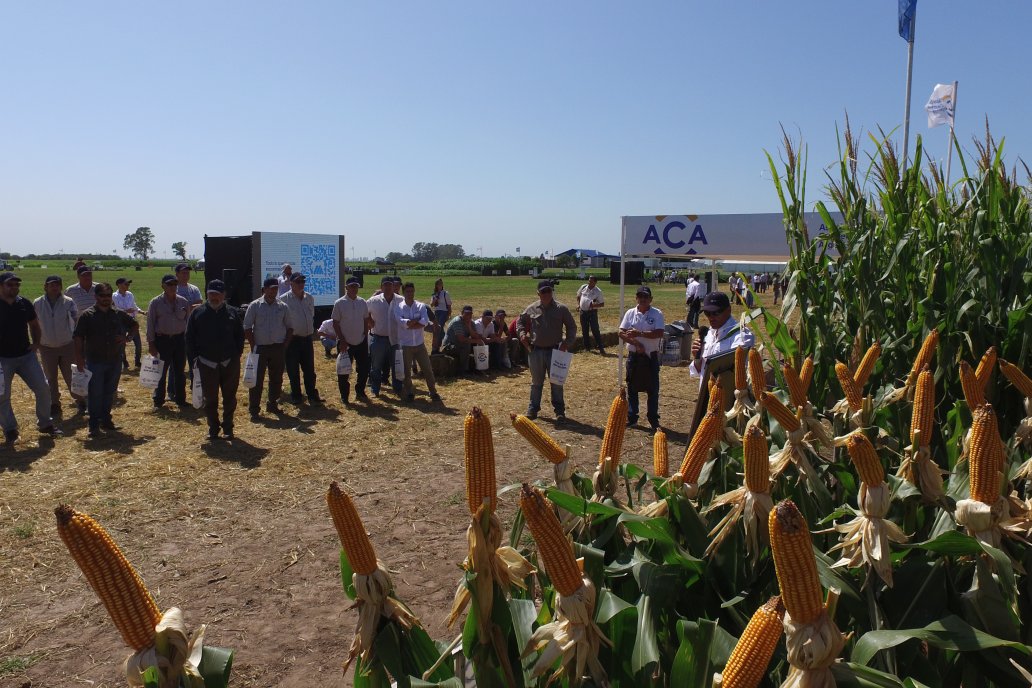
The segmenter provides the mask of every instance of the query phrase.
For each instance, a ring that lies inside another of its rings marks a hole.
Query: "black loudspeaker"
[[[229,304],[235,306],[245,305],[253,300],[252,289],[252,236],[243,236],[215,237],[205,236],[205,283],[213,279],[223,279],[227,288],[226,297]]]
[[[625,271],[624,283],[628,285],[638,285],[642,284],[644,272],[644,261],[627,261]],[[613,261],[610,265],[610,284],[620,285],[620,261]]]
[[[364,287],[364,270],[353,270],[351,274],[347,277],[356,279],[358,281],[360,289]]]
[[[222,280],[226,288],[226,298],[230,303],[234,303],[238,301],[236,297],[236,292],[238,284],[238,270],[234,268],[226,268],[222,270]]]

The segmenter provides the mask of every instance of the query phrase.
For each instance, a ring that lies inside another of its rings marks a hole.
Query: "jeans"
[[[604,351],[601,339],[599,325],[597,309],[588,311],[580,311],[580,318],[581,330],[583,333],[583,344],[585,350],[596,348],[601,352]],[[594,335],[596,347],[591,346],[591,335]]]
[[[418,362],[428,386],[429,393],[432,395],[437,395],[435,380],[429,356],[426,350],[425,343],[412,346],[406,346],[402,347],[404,363],[407,374],[403,384],[404,392],[406,396],[414,394],[411,371],[413,359]]]
[[[688,322],[692,327],[697,329],[699,324],[699,318],[702,299],[694,297],[689,306],[687,317]]]
[[[532,380],[528,412],[536,413],[540,410],[544,379],[550,368],[553,349],[533,347],[528,356]],[[562,385],[550,384],[551,403],[556,414],[561,415],[565,413],[564,389]]]
[[[371,366],[369,383],[373,394],[380,394],[381,384],[389,379],[393,390],[400,395],[402,391],[402,382],[396,379],[394,372],[394,349],[387,336],[371,335],[370,348]]]
[[[53,425],[50,413],[51,398],[49,385],[35,352],[30,352],[21,356],[0,358],[0,366],[3,370],[4,378],[4,390],[0,397],[0,425],[5,432],[17,430],[17,423],[11,403],[11,392],[14,376],[18,374],[34,394],[38,428],[42,429]]]
[[[113,362],[101,362],[86,360],[86,367],[92,374],[89,383],[87,400],[89,415],[89,431],[96,431],[102,423],[108,423],[113,422],[111,412],[122,369],[122,364],[120,360]]]
[[[650,425],[656,428],[659,424],[659,401],[660,359],[658,353],[647,355],[631,352],[628,357],[626,376],[628,399],[628,421],[637,422],[639,415],[639,395],[642,391],[647,393],[647,408],[646,415]],[[643,389],[634,383],[632,371],[636,365],[649,365],[649,384]]]
[[[286,347],[285,356],[286,373],[290,382],[292,399],[298,401],[301,397],[301,378],[303,375],[304,388],[309,400],[317,400],[319,396],[316,386],[316,375],[314,365],[314,352],[311,337],[307,335],[294,336]]]
[[[367,339],[363,339],[359,344],[352,345],[341,339],[340,343],[341,347],[346,350],[352,362],[352,371],[357,375],[356,386],[356,394],[363,394],[370,374],[370,359]],[[338,375],[338,386],[342,402],[348,403],[350,392],[350,375]]]
[[[320,340],[324,348],[326,357],[328,358],[332,356],[334,347],[337,346],[337,340],[332,338],[321,336]]]
[[[434,328],[432,340],[432,353],[439,353],[448,322],[447,318],[448,314],[448,310],[435,310],[434,313],[436,324]]]
[[[241,375],[239,357],[231,357],[228,366],[219,365],[213,368],[199,361],[197,363],[201,378],[201,382],[204,395],[204,405],[210,435],[218,432],[220,426],[218,408],[220,391],[222,395],[223,411],[221,427],[226,434],[231,434],[233,430],[233,418],[237,403],[236,397]]]
[[[185,370],[186,366],[185,343],[185,335],[156,335],[154,342],[158,355],[166,364],[163,369],[158,385],[153,394],[153,401],[155,405],[162,405],[166,398],[166,378],[167,382],[168,397],[178,404],[187,404]]]
[[[259,355],[259,359],[257,371],[257,381],[254,387],[249,390],[249,412],[254,415],[259,413],[266,371],[268,371],[269,383],[269,391],[267,407],[271,409],[276,408],[282,389],[282,383],[285,361],[285,347],[283,343],[275,344],[257,345],[255,350]]]
[[[60,406],[60,379],[64,380],[65,384],[70,390],[71,378],[71,366],[75,360],[74,344],[70,343],[60,347],[52,347],[40,346],[39,351],[42,367],[49,384],[52,406]],[[74,400],[79,401],[79,397],[71,395]]]

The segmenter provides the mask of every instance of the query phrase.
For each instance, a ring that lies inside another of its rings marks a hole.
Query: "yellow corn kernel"
[[[748,490],[755,493],[767,493],[770,488],[770,467],[768,442],[765,434],[758,424],[752,424],[747,430],[743,438],[743,455],[745,484]]]
[[[748,356],[747,348],[739,346],[735,352],[735,389],[741,391],[747,389],[747,374],[748,370],[747,366]]]
[[[997,362],[997,351],[995,347],[990,347],[981,358],[975,371],[975,375],[984,394],[985,387],[988,383],[991,373]]]
[[[807,398],[807,390],[804,388],[796,370],[791,364],[786,362],[783,366],[783,373],[791,402],[796,408],[801,408],[805,405]]]
[[[566,460],[566,451],[549,435],[526,416],[513,413],[509,415],[514,428],[545,458],[552,464],[559,464]]]
[[[975,373],[966,361],[962,361],[959,365],[959,374],[964,396],[969,408],[973,410],[981,406],[985,403],[984,390],[983,386],[979,383]]]
[[[748,623],[729,658],[722,674],[722,688],[756,688],[766,673],[769,662],[780,640],[783,630],[783,620],[785,608],[780,596],[775,596],[756,610]]]
[[[917,377],[912,416],[910,439],[912,445],[914,441],[915,431],[920,431],[920,441],[922,446],[927,446],[931,444],[931,435],[934,421],[935,391],[934,377],[930,370],[925,369]]]
[[[572,544],[564,532],[551,504],[536,488],[524,483],[520,492],[519,504],[528,527],[537,545],[540,560],[556,591],[561,595],[567,596],[577,591],[583,584],[582,574],[574,556]]]
[[[710,449],[719,441],[724,424],[723,411],[708,412],[700,423],[688,446],[679,471],[684,483],[696,483],[708,457]]]
[[[799,378],[804,390],[808,390],[812,381],[814,369],[813,358],[809,355],[803,362],[799,371]]]
[[[924,340],[906,381],[906,387],[911,387],[916,383],[918,376],[925,367],[930,367],[932,359],[938,346],[939,338],[939,333],[937,329],[933,329]]]
[[[881,347],[880,343],[876,341],[868,348],[853,375],[853,378],[858,388],[862,389],[866,385],[869,378],[881,353]]]
[[[769,525],[771,548],[782,599],[788,613],[794,622],[804,624],[812,623],[823,611],[822,590],[817,571],[810,534],[805,520],[792,500],[784,500],[776,505],[769,515]]]
[[[998,430],[996,417],[991,405],[986,404],[974,410],[969,449],[969,482],[971,499],[990,505],[994,505],[1001,493],[1001,472],[1004,462],[1004,453],[1002,441]]]
[[[339,488],[338,482],[332,481],[328,490],[326,500],[334,526],[349,563],[354,572],[361,575],[368,575],[377,569],[376,554],[360,517],[349,495]]]
[[[63,504],[55,509],[58,533],[90,585],[105,607],[126,644],[137,652],[153,645],[155,629],[161,618],[161,613],[141,578],[103,527],[91,517]]]
[[[1027,398],[1032,398],[1032,380],[1018,367],[1000,358],[999,363],[1001,371],[1004,375],[1019,392]]]
[[[861,409],[863,401],[862,395],[847,365],[838,361],[835,366],[835,371],[846,398],[848,404],[851,411],[855,412]]]
[[[669,471],[668,446],[668,441],[666,433],[660,427],[653,436],[653,449],[654,475],[661,477],[668,477]]]
[[[604,463],[606,458],[611,458],[613,469],[619,464],[627,421],[628,406],[625,388],[621,388],[619,393],[612,401],[604,433],[598,462],[600,467]]]
[[[877,486],[883,483],[885,479],[884,468],[874,447],[866,436],[859,430],[850,434],[846,444],[848,452],[861,480],[871,487]]]
[[[724,391],[722,387],[716,379],[712,379],[709,386],[709,394],[707,406],[707,412],[715,411],[719,411],[723,412],[725,408]]]
[[[798,418],[775,396],[767,392],[763,392],[761,397],[764,407],[787,432],[793,432],[799,429],[801,424]]]
[[[485,499],[489,499],[488,511],[493,512],[496,506],[497,494],[495,467],[495,456],[490,421],[479,407],[473,407],[466,417],[464,423],[464,447],[467,500],[470,514],[475,515]]]
[[[750,380],[754,399],[758,400],[763,392],[766,388],[766,381],[761,354],[754,348],[750,348],[748,354]]]

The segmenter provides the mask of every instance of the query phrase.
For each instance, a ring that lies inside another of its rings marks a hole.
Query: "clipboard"
[[[709,402],[709,387],[711,379],[716,378],[724,391],[725,406],[724,411],[729,410],[734,402],[735,383],[734,379],[735,361],[735,348],[706,359],[706,369],[701,381],[699,393],[688,435],[689,444],[706,412]]]

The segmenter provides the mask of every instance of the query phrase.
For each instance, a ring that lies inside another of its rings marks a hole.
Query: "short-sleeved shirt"
[[[446,346],[453,346],[460,343],[459,336],[469,336],[469,331],[465,322],[461,316],[455,316],[449,321],[443,343]]]
[[[191,283],[187,283],[186,285],[177,285],[177,294],[187,300],[189,305],[193,305],[202,303],[203,299],[199,288]]]
[[[153,298],[148,304],[147,325],[147,342],[154,342],[157,336],[170,336],[181,335],[185,333],[190,310],[188,300],[176,294],[175,303],[170,303],[163,294]]]
[[[78,283],[68,287],[65,291],[65,295],[71,298],[75,303],[77,312],[80,316],[89,308],[94,306],[96,302],[95,293],[96,284],[91,284],[90,289],[83,289]]]
[[[314,331],[315,304],[314,297],[305,291],[299,299],[292,290],[278,297],[280,301],[287,305],[289,313],[289,322],[295,336],[310,337]]]
[[[123,311],[113,308],[102,310],[95,306],[88,309],[79,316],[74,332],[74,337],[83,339],[83,349],[86,360],[101,363],[112,363],[121,362],[126,336],[136,328],[136,321]]]
[[[0,298],[0,357],[9,358],[16,358],[30,353],[30,341],[28,331],[28,323],[38,319],[37,313],[32,303],[19,295],[12,304]]]
[[[604,304],[604,298],[601,289],[597,286],[591,287],[586,283],[579,288],[577,294],[579,311],[586,312],[591,310],[591,305],[595,303]]]
[[[492,320],[485,325],[482,319],[477,319],[475,322],[475,329],[478,334],[485,339],[485,340],[494,336],[495,330],[494,321]]]
[[[275,298],[271,304],[262,297],[250,303],[246,309],[243,325],[245,330],[249,329],[253,330],[254,341],[256,345],[280,344],[285,342],[287,331],[289,327],[289,311],[287,305]]]
[[[397,343],[397,330],[394,310],[403,302],[403,298],[396,294],[389,303],[382,293],[370,298],[367,302],[370,314],[374,322],[372,333],[377,336],[388,336],[392,345]]]
[[[452,306],[452,300],[448,291],[443,289],[442,291],[433,293],[430,304],[427,306],[433,310],[442,311],[450,311]],[[434,299],[436,299],[436,304],[434,303]]]
[[[624,315],[619,327],[623,329],[636,329],[642,332],[649,332],[664,329],[664,318],[662,313],[659,309],[650,306],[647,311],[642,312],[636,307],[629,309]],[[652,338],[638,337],[637,341],[644,349],[644,353],[632,348],[631,353],[640,353],[649,354],[659,351],[662,345],[662,338]]]
[[[345,296],[338,299],[334,304],[331,314],[331,319],[338,323],[345,340],[349,345],[358,345],[365,339],[366,333],[365,321],[369,313],[367,302],[359,296],[352,300]]]

